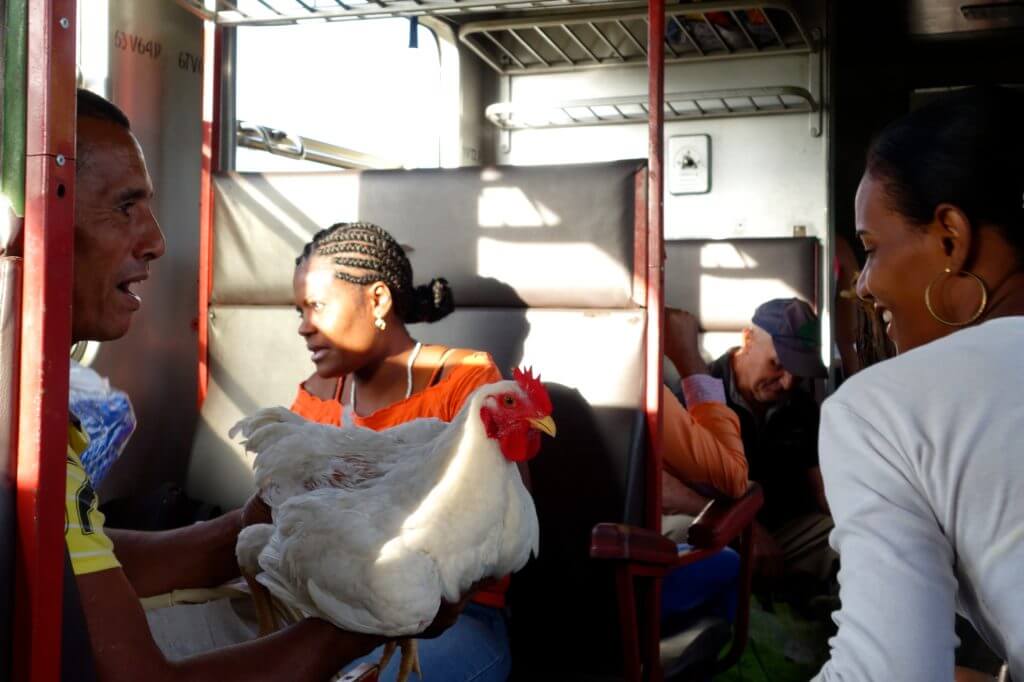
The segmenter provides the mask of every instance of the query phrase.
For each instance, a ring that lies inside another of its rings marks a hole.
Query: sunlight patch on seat
[[[616,288],[616,284],[630,281],[630,273],[603,250],[594,244],[578,242],[563,243],[541,242],[518,243],[482,237],[478,239],[477,258],[478,275],[510,283],[524,283],[524,264],[529,264],[529,289],[563,289],[585,291],[604,291]]]
[[[749,325],[755,309],[760,304],[770,299],[800,297],[799,293],[784,280],[776,278],[750,278],[739,276],[735,277],[701,274],[700,279],[700,310],[714,311],[715,327],[721,329],[740,329]]]
[[[553,211],[542,203],[531,199],[518,187],[484,187],[481,192],[478,202],[478,225],[485,228],[518,227],[553,227],[561,224],[561,218]]]
[[[700,264],[702,268],[707,269],[717,268],[722,269],[754,269],[758,267],[758,262],[750,255],[740,250],[734,244],[723,242],[711,242],[702,247],[700,253]]]

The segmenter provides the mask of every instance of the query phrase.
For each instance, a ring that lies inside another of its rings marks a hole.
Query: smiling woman
[[[945,107],[928,107],[891,126],[873,145],[856,198],[857,230],[868,258],[858,283],[859,296],[871,298],[884,317],[891,337],[904,352],[980,319],[988,310],[990,289],[1004,289],[1008,278],[1019,270],[1019,252],[1024,243],[1020,222],[1024,199],[1019,157],[1007,154],[1009,140],[1002,133],[1001,123],[1013,125],[1006,113],[1022,95],[1009,91],[997,90],[956,95]],[[981,115],[994,117],[985,129],[975,128]]]
[[[1016,398],[1024,381],[1024,168],[1024,94],[1007,89],[989,88],[962,91],[914,112],[888,127],[873,145],[856,199],[857,227],[868,257],[856,291],[881,311],[889,335],[902,354],[853,376],[824,404],[820,439],[822,472],[836,525],[831,542],[840,553],[841,611],[834,617],[840,629],[832,642],[832,660],[821,670],[818,680],[951,680],[955,652],[954,611],[959,605],[992,650],[1008,661],[1013,679],[1024,679],[1024,603],[1018,569],[1024,562],[1024,509],[1017,499],[1024,480],[1019,454],[1024,435],[1024,407]]]

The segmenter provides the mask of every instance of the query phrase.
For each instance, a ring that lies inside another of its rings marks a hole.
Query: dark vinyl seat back
[[[209,320],[209,392],[202,410],[189,468],[188,492],[191,496],[229,508],[242,504],[253,489],[249,457],[226,437],[232,423],[262,406],[291,403],[299,384],[313,369],[299,335],[291,290],[294,257],[314,232],[335,222],[360,220],[378,223],[408,247],[417,285],[443,275],[453,287],[458,310],[438,323],[412,326],[411,331],[418,340],[487,350],[507,377],[515,366],[534,366],[550,389],[559,434],[530,465],[541,530],[541,555],[514,579],[510,602],[515,675],[520,679],[596,677],[617,667],[620,653],[615,593],[611,575],[589,560],[590,530],[601,521],[643,523],[645,440],[642,416],[646,316],[637,287],[637,253],[647,246],[634,244],[637,188],[646,186],[644,161],[562,166],[277,174],[227,174],[215,178],[214,268]]]
[[[666,240],[665,297],[666,305],[689,310],[698,316],[705,331],[705,347],[715,355],[739,344],[741,330],[749,325],[756,306],[770,299],[796,297],[807,301],[816,310],[820,310],[821,282],[819,241],[814,237],[754,238],[718,240]],[[674,369],[666,362],[666,376],[675,379]]]

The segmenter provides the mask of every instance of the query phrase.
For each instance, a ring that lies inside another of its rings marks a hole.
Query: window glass
[[[441,89],[439,51],[436,37],[431,30],[417,26],[418,47],[410,48],[410,20],[400,18],[357,21],[305,23],[293,26],[239,27],[237,37],[236,118],[379,157],[406,167],[435,167],[439,166]],[[291,160],[256,150],[238,148],[237,170],[331,169],[325,165]]]

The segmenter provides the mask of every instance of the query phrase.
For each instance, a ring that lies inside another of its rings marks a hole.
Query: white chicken
[[[555,436],[550,399],[539,377],[516,369],[513,381],[496,382],[475,390],[451,424],[432,419],[415,420],[380,432],[355,427],[339,428],[310,422],[281,407],[262,410],[233,427],[231,435],[242,433],[246,449],[255,452],[255,478],[262,497],[272,509],[274,523],[249,526],[239,536],[236,550],[240,566],[285,604],[305,614],[319,616],[346,630],[390,636],[411,636],[424,630],[434,619],[442,600],[455,603],[476,581],[518,571],[538,551],[539,531],[536,511],[516,465],[538,454],[542,432]],[[410,651],[403,645],[402,677],[408,676]]]

